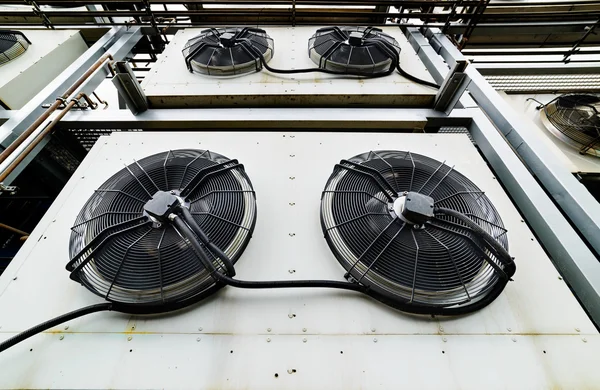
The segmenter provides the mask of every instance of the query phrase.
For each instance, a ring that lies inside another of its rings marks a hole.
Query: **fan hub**
[[[433,216],[434,200],[429,196],[416,192],[403,192],[396,198],[392,204],[392,209],[396,217],[407,223],[414,225],[421,225],[430,220]]]
[[[144,206],[144,210],[143,214],[148,217],[154,222],[159,224],[167,222],[169,215],[173,213],[177,208],[182,206],[187,207],[185,200],[180,196],[179,191],[171,190],[173,191],[157,191],[150,200],[148,200]]]

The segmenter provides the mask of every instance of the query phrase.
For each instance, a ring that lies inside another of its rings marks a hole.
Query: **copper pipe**
[[[0,182],[6,179],[10,174],[25,158],[43,139],[54,127],[77,103],[77,99],[78,100],[82,98],[82,94],[80,94],[70,101],[62,111],[58,114],[56,118],[47,125],[35,138],[16,158],[0,175]]]
[[[25,232],[21,230],[5,224],[1,223],[0,224],[0,228],[3,229],[16,233],[22,236],[29,236],[29,233]]]
[[[62,100],[66,99],[90,77],[96,70],[102,66],[106,60],[114,58],[108,53],[102,56],[67,90],[43,113],[0,154],[0,163],[6,160],[35,130],[62,104]],[[1,182],[4,179],[0,179]]]

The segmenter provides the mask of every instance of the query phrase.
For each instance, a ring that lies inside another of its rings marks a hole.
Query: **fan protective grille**
[[[274,43],[264,30],[256,28],[212,28],[203,31],[197,36],[187,42],[182,52],[189,70],[201,74],[221,76],[226,76],[242,74],[260,70],[262,66],[260,58],[252,49],[259,51],[267,62],[271,59],[274,53]]]
[[[600,98],[592,94],[567,94],[559,97],[544,106],[543,111],[546,122],[546,127],[555,135],[578,149],[583,154],[587,153],[596,156],[600,156],[600,117],[598,110],[600,107]]]
[[[127,166],[109,179],[96,191],[83,207],[72,228],[70,243],[71,260],[67,266],[72,278],[96,294],[122,306],[125,312],[156,312],[172,310],[193,303],[216,289],[213,279],[199,261],[189,244],[170,223],[162,225],[147,215],[144,210],[145,203],[158,191],[172,191],[178,195],[208,237],[235,262],[239,257],[250,239],[256,217],[256,208],[253,188],[241,164],[216,153],[205,150],[176,150],[153,155]],[[224,268],[220,261],[214,257],[215,267]]]
[[[393,212],[393,202],[407,192],[413,191],[432,197],[436,206],[455,210],[464,214],[495,238],[504,248],[508,249],[507,232],[498,213],[483,192],[464,176],[445,164],[422,155],[401,151],[371,151],[341,162],[335,168],[326,185],[321,201],[321,222],[328,243],[338,260],[348,272],[347,276],[369,287],[377,298],[392,306],[437,307],[467,306],[476,303],[491,292],[497,284],[506,284],[498,271],[505,265],[483,245],[478,237],[458,219],[444,215],[438,215],[420,226],[407,223]]]
[[[377,74],[387,71],[393,63],[390,54],[384,48],[394,48],[396,54],[400,54],[400,46],[394,38],[384,33],[379,28],[354,26],[352,27],[328,27],[319,29],[309,40],[308,53],[313,62],[322,68],[341,72],[348,71]],[[360,43],[350,37],[356,35],[361,36]],[[381,45],[382,40],[386,45]]]
[[[17,31],[5,30],[0,30],[0,66],[22,55],[28,48],[31,42],[26,37],[23,33]]]

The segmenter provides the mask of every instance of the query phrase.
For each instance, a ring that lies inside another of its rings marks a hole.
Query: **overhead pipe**
[[[26,139],[30,137],[43,122],[48,119],[51,114],[71,95],[98,69],[102,67],[107,60],[111,60],[113,59],[112,55],[107,53],[102,56],[70,87],[44,112],[0,154],[0,164],[8,158]],[[5,179],[4,171],[0,176],[0,182]]]

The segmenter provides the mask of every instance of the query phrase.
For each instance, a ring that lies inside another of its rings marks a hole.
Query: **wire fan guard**
[[[318,30],[309,40],[309,55],[313,62],[321,68],[334,71],[345,72],[349,71],[374,74],[386,72],[393,64],[392,55],[399,55],[400,47],[397,41],[392,37],[384,33],[379,29],[371,27],[326,27]],[[395,50],[396,54],[389,51]]]
[[[262,66],[261,60],[257,52],[261,53],[267,63],[273,57],[274,43],[264,30],[256,28],[212,28],[203,31],[197,36],[189,40],[182,51],[189,70],[195,72],[209,75],[224,76],[242,74],[260,70]]]
[[[22,55],[28,48],[31,43],[24,34],[18,31],[6,30],[0,30],[0,66]]]
[[[104,183],[87,202],[76,219],[70,239],[70,261],[67,266],[72,279],[79,282],[92,292],[114,303],[116,310],[134,313],[148,313],[169,311],[194,303],[220,288],[199,261],[187,240],[183,238],[172,224],[161,224],[144,212],[144,205],[159,191],[173,191],[190,211],[197,223],[214,243],[235,262],[240,256],[250,239],[256,218],[256,209],[254,191],[242,165],[219,154],[205,150],[176,150],[153,155],[127,166]],[[225,268],[214,256],[216,268]]]
[[[445,164],[424,156],[404,151],[371,151],[343,161],[336,166],[326,185],[321,201],[321,221],[327,242],[338,260],[347,271],[347,277],[365,285],[370,289],[370,295],[391,306],[410,312],[452,314],[463,313],[485,306],[499,295],[514,271],[514,263],[505,264],[493,253],[481,245],[481,241],[466,225],[455,218],[437,214],[422,225],[410,224],[394,213],[393,203],[406,192],[412,191],[432,197],[436,206],[455,210],[465,215],[495,238],[504,248],[509,249],[506,233],[499,215],[485,194],[465,177]]]
[[[598,110],[600,107],[600,97],[590,94],[568,94],[563,95],[544,105],[541,115],[541,119],[545,126],[552,134],[566,143],[578,149],[581,154],[588,154],[600,157],[600,116]]]

